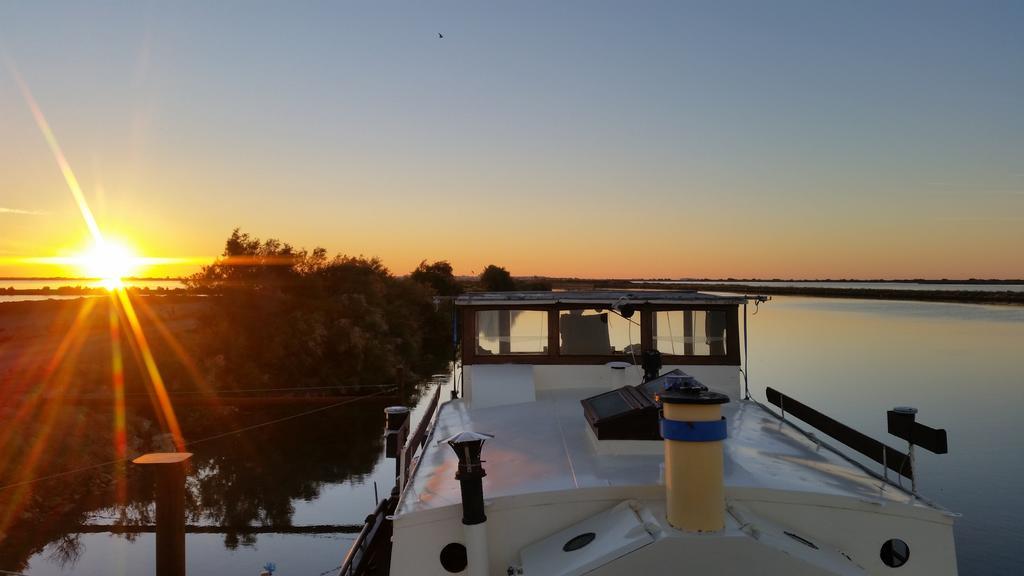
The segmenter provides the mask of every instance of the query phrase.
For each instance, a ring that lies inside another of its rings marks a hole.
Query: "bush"
[[[328,259],[325,249],[298,250],[275,239],[261,241],[236,229],[228,239],[222,257],[186,281],[188,286],[211,294],[211,312],[200,339],[200,358],[204,358],[209,378],[216,386],[228,389],[376,385],[415,381],[442,368],[447,360],[447,319],[434,308],[432,287],[407,278],[397,278],[378,259],[340,255]]]

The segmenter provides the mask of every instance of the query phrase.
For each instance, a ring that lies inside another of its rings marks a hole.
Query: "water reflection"
[[[1017,547],[1024,534],[1014,512],[1024,509],[1024,500],[1014,480],[1024,475],[1024,426],[1019,415],[1024,403],[1024,378],[1019,359],[1024,341],[1024,307],[786,297],[776,297],[749,320],[751,393],[763,402],[763,389],[769,385],[898,448],[904,445],[886,432],[885,411],[900,404],[917,406],[921,423],[948,429],[950,454],[941,456],[918,450],[917,468],[921,492],[962,515],[955,526],[961,574],[1015,573],[1021,568]]]
[[[902,301],[893,301],[858,299],[786,297],[774,296],[772,301],[777,301],[785,310],[800,309],[820,311],[845,312],[855,314],[872,314],[901,319],[910,319],[927,318],[1020,323],[1024,321],[1024,307],[1014,306]]]
[[[382,463],[382,416],[387,400],[368,400],[196,445],[188,480],[187,524],[219,527],[217,534],[188,534],[189,574],[255,574],[266,560],[285,566],[324,570],[330,562],[339,563],[354,533],[287,534],[292,526],[358,524],[374,504],[374,481],[385,496],[393,484],[393,462]],[[65,526],[59,538],[31,556],[26,570],[35,576],[51,574],[150,574],[153,561],[153,534],[82,533],[78,524]],[[105,495],[86,517],[84,525],[153,525],[153,481],[147,468],[133,469],[127,501],[116,505],[112,495]],[[308,408],[225,412],[205,409],[182,418],[187,438],[201,438],[286,416]],[[261,525],[281,534],[256,534],[244,528]],[[5,565],[25,565],[16,558],[5,559]],[[305,559],[303,550],[317,553]]]
[[[189,515],[192,522],[232,527],[254,525],[291,527],[294,511],[293,500],[312,500],[318,498],[322,486],[360,479],[371,472],[382,448],[380,431],[384,402],[371,402],[333,413],[329,411],[251,431],[236,438],[229,437],[195,447],[195,469],[190,478],[192,500],[189,507]],[[227,531],[223,544],[230,549],[255,543],[254,535]],[[258,418],[271,419],[279,416],[264,412]],[[213,430],[198,431],[201,438]]]
[[[187,534],[186,539],[187,555],[187,573],[191,576],[256,576],[267,562],[276,562],[278,573],[308,576],[316,576],[337,566],[354,537],[342,534],[320,535],[262,534],[255,545],[226,551],[220,536],[208,534]],[[155,539],[153,534],[143,534],[132,540],[106,534],[85,534],[80,537],[81,547],[85,552],[73,566],[68,565],[61,569],[56,562],[46,560],[45,554],[33,559],[32,566],[26,573],[35,576],[108,576],[152,574],[153,554]]]

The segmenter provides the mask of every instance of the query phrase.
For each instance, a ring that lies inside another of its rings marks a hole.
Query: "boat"
[[[875,574],[940,575],[957,574],[953,513],[917,493],[914,450],[947,451],[945,431],[917,423],[915,409],[901,406],[888,412],[889,432],[907,444],[902,450],[850,428],[782,391],[768,388],[764,404],[751,397],[744,368],[748,303],[759,304],[766,298],[709,294],[693,291],[634,291],[468,293],[454,298],[453,329],[457,354],[450,389],[438,387],[423,419],[412,433],[408,407],[390,407],[386,414],[386,453],[395,459],[396,484],[391,497],[381,501],[348,552],[339,575],[602,575],[721,574],[852,575]]]

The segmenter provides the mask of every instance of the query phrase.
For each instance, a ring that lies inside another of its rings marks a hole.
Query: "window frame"
[[[561,355],[560,350],[559,310],[596,309],[600,304],[545,304],[515,303],[509,304],[466,305],[459,307],[461,357],[463,365],[484,364],[584,365],[598,365],[613,361],[632,360],[632,354],[571,354]],[[528,353],[476,355],[476,312],[496,310],[526,310],[547,312],[548,338],[547,352],[534,354]],[[722,310],[727,313],[726,354],[714,356],[680,355],[662,354],[662,365],[740,365],[739,318],[739,304],[656,304],[646,303],[636,306],[636,313],[631,319],[640,322],[640,342],[642,351],[656,349],[653,332],[654,324],[653,314],[657,311],[697,311]],[[638,353],[636,361],[640,363],[641,359]]]

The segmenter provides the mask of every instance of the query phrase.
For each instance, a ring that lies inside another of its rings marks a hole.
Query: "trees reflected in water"
[[[188,511],[190,522],[231,527],[258,525],[284,528],[291,526],[294,512],[293,500],[316,500],[324,486],[358,480],[370,474],[382,451],[383,402],[367,402],[350,407],[344,407],[250,431],[239,436],[219,439],[196,447],[193,472],[189,477],[190,499]],[[229,548],[255,543],[255,535],[227,531],[224,544]],[[265,419],[275,417],[264,410],[258,417]]]
[[[255,545],[258,536],[245,528],[256,526],[279,528],[286,533],[293,524],[296,500],[317,500],[326,486],[360,481],[371,474],[382,453],[383,410],[388,401],[365,400],[198,444],[189,448],[194,454],[187,480],[187,523],[222,527],[225,548]],[[106,486],[96,491],[92,498],[69,501],[63,514],[38,523],[20,522],[18,534],[9,534],[0,544],[0,557],[4,558],[4,569],[24,570],[30,557],[43,550],[47,559],[65,567],[72,566],[85,551],[78,532],[83,524],[109,524],[121,526],[151,526],[155,523],[153,499],[155,483],[151,468],[127,466],[126,493],[120,501],[114,490]],[[186,438],[204,438],[308,411],[308,406],[283,409],[198,409],[182,417]],[[117,536],[134,540],[139,533],[126,532]],[[339,517],[335,523],[344,525],[352,519]]]

